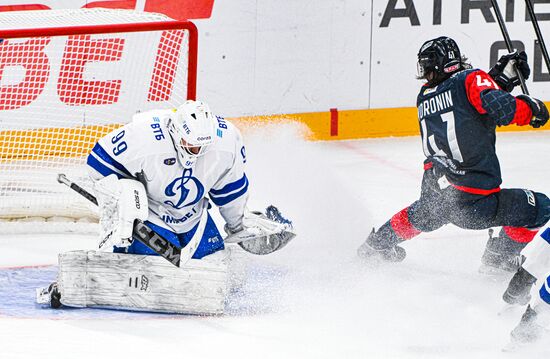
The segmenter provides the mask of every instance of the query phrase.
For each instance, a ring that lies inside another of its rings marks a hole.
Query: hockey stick
[[[494,11],[505,42],[509,53],[512,53],[514,50],[512,43],[503,18],[498,4],[496,0],[491,0]],[[524,94],[529,95],[529,92],[527,87],[523,76],[520,71],[519,72],[517,68],[514,64],[514,68],[519,79],[521,88]]]
[[[203,211],[197,228],[192,238],[186,246],[182,248],[176,246],[155,232],[142,221],[138,219],[135,219],[133,233],[132,237],[140,242],[177,267],[183,267],[192,257],[196,251],[201,241],[204,230],[207,220],[208,213],[206,208],[208,202],[204,200],[203,207]],[[67,186],[97,206],[98,202],[96,197],[85,189],[67,178],[65,174],[58,174],[58,182]]]
[[[550,74],[550,58],[541,32],[531,0],[525,0],[527,9],[529,14],[539,43],[547,68]]]

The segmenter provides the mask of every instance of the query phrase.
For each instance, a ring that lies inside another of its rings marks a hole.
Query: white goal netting
[[[175,107],[186,99],[194,97],[196,73],[196,30],[191,23],[176,22],[163,15],[125,10],[95,9],[43,10],[0,13],[0,161],[0,220],[5,228],[15,221],[77,223],[76,230],[81,231],[95,216],[91,206],[84,200],[56,181],[58,172],[65,173],[73,179],[84,179],[86,175],[85,157],[98,139],[115,128],[131,120],[133,114],[155,108]]]

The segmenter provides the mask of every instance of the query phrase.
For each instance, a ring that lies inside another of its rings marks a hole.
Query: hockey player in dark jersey
[[[424,232],[430,232],[450,223],[466,229],[486,229],[491,227],[502,226],[499,236],[490,236],[482,261],[485,266],[512,271],[517,269],[518,263],[513,263],[521,250],[536,235],[536,230],[550,220],[550,200],[546,195],[525,189],[501,189],[501,172],[495,148],[495,131],[497,126],[511,125],[541,127],[549,120],[548,111],[543,102],[526,95],[512,96],[509,92],[519,83],[510,70],[514,62],[524,75],[530,75],[525,53],[504,55],[490,72],[492,76],[481,70],[472,68],[461,54],[455,41],[447,37],[440,37],[423,43],[418,55],[418,78],[426,81],[417,98],[418,116],[425,159],[420,198],[396,214],[376,231],[372,232],[358,250],[358,255],[368,260],[402,261],[407,254],[399,244]]]

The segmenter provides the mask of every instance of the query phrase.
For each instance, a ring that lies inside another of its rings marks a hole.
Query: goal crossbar
[[[13,39],[43,36],[47,37],[52,36],[62,36],[92,34],[108,34],[124,32],[134,32],[172,30],[186,30],[189,32],[188,73],[188,81],[187,98],[192,99],[196,99],[196,93],[198,46],[198,31],[196,25],[189,21],[159,21],[155,22],[147,22],[116,24],[57,27],[50,27],[0,30],[0,40],[9,39]]]

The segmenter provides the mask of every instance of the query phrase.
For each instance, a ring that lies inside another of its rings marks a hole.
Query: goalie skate
[[[51,308],[56,309],[60,308],[62,304],[60,300],[61,296],[57,286],[57,282],[52,282],[48,287],[40,288],[36,289],[36,302],[39,304],[48,304]]]

